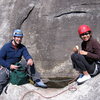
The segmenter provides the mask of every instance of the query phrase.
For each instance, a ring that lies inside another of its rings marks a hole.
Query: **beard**
[[[15,40],[16,39],[13,40],[16,46],[20,45],[21,44],[21,40],[20,42]]]

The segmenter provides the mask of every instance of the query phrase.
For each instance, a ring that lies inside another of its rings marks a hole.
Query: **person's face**
[[[21,36],[16,36],[14,37],[13,38],[13,39],[16,45],[17,45],[21,44],[22,40],[23,37]]]
[[[87,32],[85,33],[84,33],[81,35],[80,36],[83,41],[88,41],[90,39],[91,35],[91,33]]]

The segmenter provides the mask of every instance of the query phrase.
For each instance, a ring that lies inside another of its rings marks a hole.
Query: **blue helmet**
[[[13,35],[14,36],[23,36],[23,32],[19,29],[15,29],[17,30],[14,30]]]

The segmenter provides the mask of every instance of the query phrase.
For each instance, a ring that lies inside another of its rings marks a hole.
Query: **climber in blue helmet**
[[[5,74],[7,74],[12,70],[18,69],[18,66],[15,64],[21,61],[22,57],[22,55],[25,59],[27,63],[27,68],[28,72],[32,78],[32,79],[35,83],[35,87],[36,86],[44,88],[47,88],[47,85],[43,83],[43,82],[40,78],[39,73],[36,71],[33,60],[27,49],[25,45],[22,44],[23,33],[20,29],[16,29],[15,31],[14,29],[13,35],[12,33],[13,39],[9,42],[7,43],[1,48],[0,53],[0,63],[1,67],[0,68],[6,69],[8,71],[5,71]],[[5,84],[6,81],[7,82],[9,78],[9,75],[6,75],[6,77],[1,77],[3,75],[0,75],[0,79],[1,79],[5,82],[4,83],[1,83],[0,89],[1,93],[3,89],[2,84]],[[1,74],[1,70],[0,72]]]
[[[12,40],[13,44],[19,45],[17,44],[20,44],[22,42],[23,34],[23,33],[20,29],[16,29],[16,31],[15,29],[12,35],[13,35],[13,42]]]
[[[15,31],[14,29],[13,36],[22,36],[23,38],[23,33],[20,29],[16,29]]]

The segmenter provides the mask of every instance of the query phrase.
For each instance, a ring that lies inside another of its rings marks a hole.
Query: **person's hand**
[[[30,59],[27,61],[27,65],[32,66],[33,65],[33,61],[34,60]]]
[[[10,69],[18,69],[18,66],[14,65],[10,65]]]
[[[89,53],[87,51],[81,50],[80,49],[79,54],[83,55],[87,55]]]
[[[79,47],[77,45],[73,48],[73,52],[78,53],[79,51]]]

